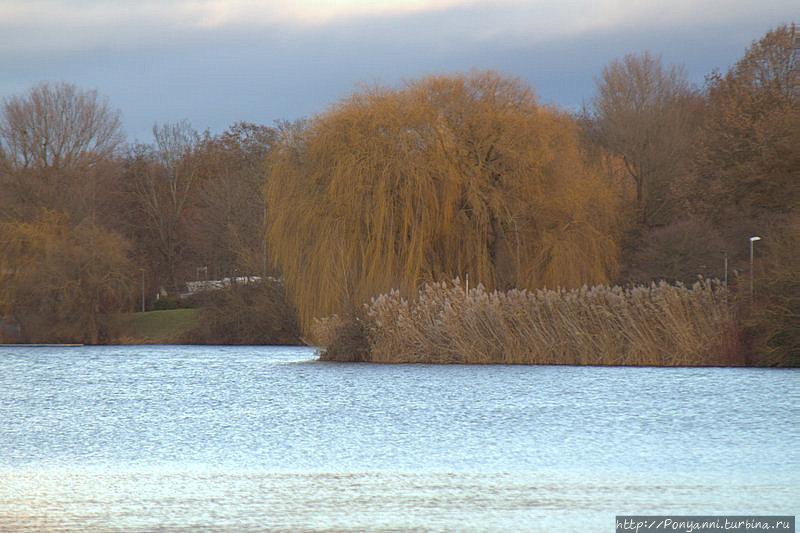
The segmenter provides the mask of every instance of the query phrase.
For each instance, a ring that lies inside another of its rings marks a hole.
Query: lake
[[[0,348],[0,531],[155,531],[613,531],[615,514],[796,515],[800,509],[800,375],[797,369],[381,365],[319,362],[311,347],[118,346],[58,348]]]

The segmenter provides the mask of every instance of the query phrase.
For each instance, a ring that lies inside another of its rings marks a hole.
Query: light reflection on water
[[[141,347],[54,349],[0,348],[0,530],[137,530],[172,529],[336,531],[404,531],[611,530],[614,514],[795,514],[798,509],[800,395],[796,370],[607,368],[489,366],[364,365],[320,363],[308,348],[242,347]]]
[[[717,509],[721,497],[731,506],[721,510],[730,513],[750,506],[748,492],[781,490],[778,486],[715,484],[702,486],[685,481],[653,484],[648,480],[627,479],[623,483],[534,473],[399,473],[383,472],[336,474],[332,473],[250,473],[153,470],[145,472],[31,472],[3,474],[4,481],[16,490],[5,501],[0,523],[4,528],[89,529],[126,531],[153,528],[212,528],[222,530],[363,530],[488,531],[551,530],[610,531],[615,513],[648,509],[679,514],[689,509]]]

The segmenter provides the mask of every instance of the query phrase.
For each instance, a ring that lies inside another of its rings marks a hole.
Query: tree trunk
[[[90,344],[95,345],[99,344],[99,329],[97,321],[97,303],[94,299],[90,302],[89,325],[89,340]]]
[[[490,220],[492,231],[494,235],[494,239],[490,246],[490,254],[494,262],[496,281],[496,289],[501,290],[506,290],[513,287],[515,278],[513,255],[510,252],[505,229],[500,221],[496,216],[492,216]]]

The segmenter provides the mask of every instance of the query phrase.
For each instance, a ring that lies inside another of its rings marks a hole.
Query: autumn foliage
[[[18,223],[6,222],[0,224],[0,282],[3,290],[0,294],[0,315],[14,316],[21,324],[25,340],[39,342],[82,342],[96,344],[102,340],[108,341],[112,326],[106,319],[109,315],[128,308],[132,289],[129,277],[128,245],[122,237],[85,221],[75,226],[68,223],[66,215],[45,210],[40,216],[29,222]]]
[[[717,220],[735,213],[737,217],[759,218],[765,214],[780,215],[796,214],[800,208],[800,77],[798,71],[800,60],[800,37],[793,23],[779,27],[751,46],[739,62],[725,74],[715,73],[710,76],[708,86],[708,104],[702,129],[697,139],[698,148],[695,154],[695,173],[690,192],[697,197],[692,203],[695,209]]]
[[[195,131],[187,121],[154,126],[152,144],[124,145],[120,115],[104,98],[66,83],[40,83],[21,94],[4,97],[0,106],[0,334],[7,328],[28,342],[115,342],[112,315],[166,303],[194,305],[182,295],[191,280],[270,279],[267,285],[248,285],[202,298],[196,342],[294,342],[317,325],[331,359],[388,360],[394,347],[404,360],[559,362],[602,364],[726,364],[798,365],[798,224],[800,220],[800,40],[794,23],[768,31],[726,72],[712,72],[702,87],[693,85],[680,65],[663,65],[659,56],[645,51],[613,59],[598,74],[596,92],[576,117],[540,103],[524,81],[491,71],[431,76],[394,85],[364,85],[316,117],[272,126],[239,123],[220,134]],[[698,277],[726,279],[726,290],[711,281],[692,289]],[[750,243],[757,242],[751,267]],[[458,278],[457,287],[440,282]]]
[[[460,276],[493,288],[522,287],[572,287],[587,283],[602,283],[612,280],[619,250],[615,232],[620,222],[619,193],[583,150],[575,120],[555,110],[538,105],[531,89],[521,81],[488,71],[466,75],[428,77],[396,87],[367,87],[342,100],[329,111],[295,127],[286,128],[274,155],[266,191],[269,225],[267,236],[274,261],[281,268],[306,328],[313,318],[335,313],[394,287],[407,295],[425,282]]]

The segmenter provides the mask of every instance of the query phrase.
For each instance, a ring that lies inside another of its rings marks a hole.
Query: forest
[[[540,104],[531,86],[517,78],[488,70],[429,76],[395,85],[362,85],[317,116],[269,125],[235,123],[222,133],[198,132],[187,121],[154,125],[152,144],[127,143],[119,111],[102,95],[65,82],[44,82],[2,100],[0,118],[0,342],[89,343],[140,342],[124,318],[145,311],[190,307],[195,323],[174,342],[233,344],[321,344],[331,359],[391,361],[390,351],[403,351],[402,361],[428,361],[448,352],[439,362],[519,362],[589,364],[697,364],[798,365],[800,354],[800,44],[794,23],[777,27],[752,44],[729,70],[710,72],[701,88],[689,83],[685,69],[644,51],[613,60],[597,75],[594,95],[581,111],[571,113]],[[227,280],[219,290],[191,291],[192,281]],[[592,360],[574,355],[594,351],[617,355]],[[459,356],[480,345],[482,352],[472,358]],[[532,356],[531,346],[550,346]]]

